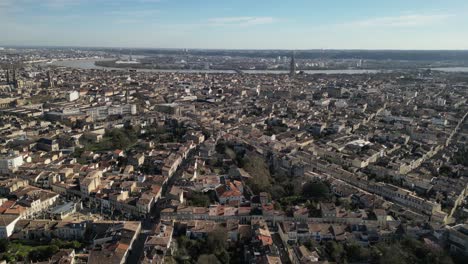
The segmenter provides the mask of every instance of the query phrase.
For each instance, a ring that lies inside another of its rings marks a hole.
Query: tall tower
[[[129,90],[127,86],[125,96],[125,103],[128,104],[129,100]]]
[[[6,72],[6,79],[8,85],[10,82],[10,74],[9,73],[10,71],[7,67]]]
[[[53,82],[50,70],[47,73],[47,82],[48,88],[54,88],[54,82]]]
[[[293,51],[290,64],[290,74],[289,72],[290,77],[294,77],[296,74],[296,67],[295,56],[295,52]]]
[[[15,66],[12,71],[12,78],[11,85],[12,83],[14,87],[17,88],[18,88],[18,84],[17,75],[16,76],[17,72],[17,68]]]

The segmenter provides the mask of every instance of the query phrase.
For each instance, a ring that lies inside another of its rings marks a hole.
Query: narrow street
[[[289,259],[288,254],[287,248],[285,248],[283,243],[278,233],[273,233],[272,235],[273,243],[277,246],[279,253],[279,255],[283,264],[287,264],[291,263]]]
[[[141,221],[142,225],[141,232],[137,239],[134,243],[133,248],[128,257],[126,263],[131,264],[138,263],[143,253],[144,243],[149,235],[153,232],[157,225],[160,221],[160,214],[161,210],[165,208],[166,201],[165,197],[170,190],[174,183],[181,178],[183,172],[190,164],[198,150],[198,147],[191,151],[187,158],[183,161],[176,171],[163,188],[161,197],[151,210],[150,217]]]
[[[127,258],[126,263],[130,264],[139,263],[139,261],[143,253],[144,247],[144,241],[145,243],[147,236],[148,238],[148,234],[144,233],[140,233],[138,237],[133,244],[132,251],[131,249],[130,253]]]

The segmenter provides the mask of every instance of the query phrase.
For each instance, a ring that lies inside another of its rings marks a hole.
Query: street
[[[142,230],[137,239],[134,243],[133,248],[127,259],[126,263],[131,264],[138,263],[143,253],[144,247],[144,243],[149,235],[153,233],[156,227],[160,220],[160,213],[163,208],[164,210],[165,202],[166,201],[164,198],[170,190],[176,181],[179,180],[182,175],[184,170],[189,166],[198,148],[196,148],[190,152],[188,156],[181,164],[176,171],[163,188],[162,193],[162,197],[158,201],[153,207],[149,217],[141,221],[142,223]]]

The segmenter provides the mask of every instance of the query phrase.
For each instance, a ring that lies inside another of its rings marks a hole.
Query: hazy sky
[[[468,49],[468,0],[0,0],[0,45],[43,45],[176,48],[228,48],[251,49],[318,49],[322,48],[349,49]]]

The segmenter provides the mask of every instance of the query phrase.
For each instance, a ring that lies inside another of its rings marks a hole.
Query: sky
[[[459,49],[468,50],[468,0],[462,0],[0,0],[0,45],[17,45],[112,47],[157,48],[245,49]]]

